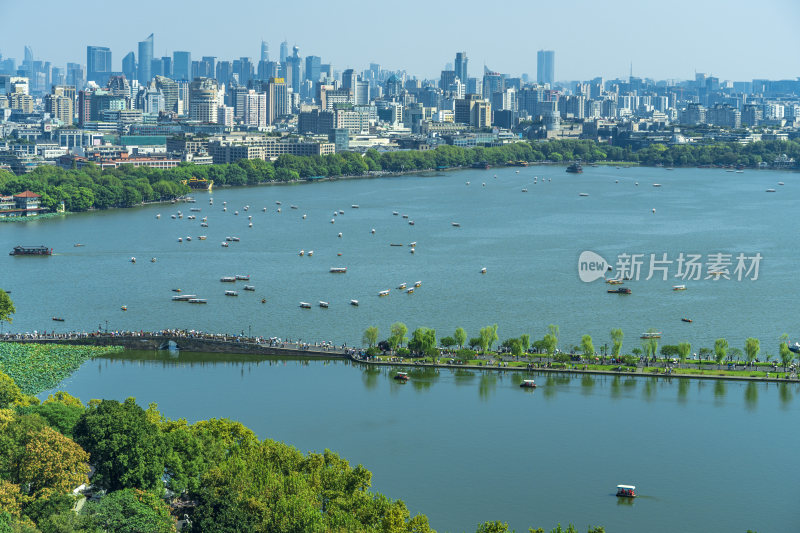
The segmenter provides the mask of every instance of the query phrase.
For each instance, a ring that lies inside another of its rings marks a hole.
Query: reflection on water
[[[779,397],[781,404],[782,408],[787,408],[793,398],[792,391],[788,383],[779,383],[778,386]]]
[[[596,383],[595,376],[588,374],[581,376],[581,393],[584,395],[591,395],[592,392]]]
[[[369,365],[365,367],[362,372],[362,381],[367,389],[372,390],[378,386],[381,373],[381,368]]]
[[[495,391],[497,383],[497,375],[493,372],[483,372],[480,377],[478,390],[480,399],[484,401],[489,400]]]
[[[678,379],[678,401],[683,404],[686,403],[688,393],[690,385],[690,381],[687,379]]]
[[[745,388],[744,399],[745,397],[745,405],[749,411],[755,410],[757,404],[758,398],[758,384],[755,382],[748,382]]]
[[[472,385],[477,374],[475,371],[464,369],[457,369],[453,371],[454,383],[457,385]]]
[[[635,499],[636,498],[620,497],[616,497],[617,502],[617,506],[621,506],[630,507],[634,505]]]
[[[650,378],[645,381],[643,389],[643,396],[646,401],[651,401],[654,399],[657,387],[658,378]]]
[[[716,380],[714,385],[714,389],[715,405],[720,406],[724,404],[724,398],[726,394],[726,382],[723,380]]]
[[[429,389],[439,379],[439,369],[428,367],[419,367],[408,370],[409,380],[415,390],[420,391]]]

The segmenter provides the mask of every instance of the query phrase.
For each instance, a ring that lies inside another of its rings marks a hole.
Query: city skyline
[[[762,3],[757,11],[738,9],[749,5],[739,0],[727,3],[725,11],[710,3],[677,0],[666,9],[653,10],[630,1],[617,0],[600,6],[580,0],[568,12],[573,21],[555,6],[509,2],[502,13],[482,12],[480,17],[471,16],[470,3],[461,3],[457,7],[410,2],[404,13],[420,8],[423,16],[414,18],[413,39],[404,39],[407,26],[400,17],[387,39],[386,17],[378,11],[359,9],[360,2],[343,1],[343,9],[315,17],[316,3],[301,12],[311,14],[300,19],[298,9],[283,5],[269,6],[246,0],[239,6],[255,15],[237,19],[237,26],[220,25],[218,17],[205,17],[195,1],[193,10],[183,9],[183,3],[164,5],[144,0],[139,9],[125,13],[125,24],[109,33],[109,23],[121,8],[91,0],[85,9],[64,12],[56,19],[36,20],[37,30],[34,34],[25,23],[7,29],[0,38],[1,55],[22,62],[24,46],[31,46],[34,57],[61,65],[71,62],[85,62],[87,45],[112,49],[112,69],[122,71],[122,58],[132,51],[139,56],[139,43],[154,33],[153,57],[171,56],[174,51],[190,51],[193,57],[208,55],[229,59],[244,57],[260,60],[262,39],[268,45],[271,59],[276,60],[281,41],[300,48],[300,56],[317,55],[340,71],[350,68],[361,71],[372,61],[389,70],[402,70],[421,78],[436,79],[458,50],[467,52],[470,76],[481,76],[484,64],[492,70],[516,76],[526,73],[535,79],[538,49],[552,50],[557,54],[556,81],[583,80],[599,76],[608,78],[634,76],[658,79],[692,79],[695,72],[704,72],[727,80],[774,79],[795,79],[798,73],[790,52],[800,48],[800,37],[791,28],[800,17],[800,6],[784,0]],[[0,10],[7,19],[24,20],[30,10],[21,5],[5,5]],[[449,17],[458,19],[459,32],[441,32],[441,23]],[[58,36],[66,23],[78,37],[68,42]],[[147,16],[151,3],[163,14],[157,19]],[[546,25],[541,20],[558,21]],[[332,34],[330,26],[341,30]],[[663,35],[653,32],[662,27]]]

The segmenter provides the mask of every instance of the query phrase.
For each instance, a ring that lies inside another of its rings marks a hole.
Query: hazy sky
[[[22,60],[24,44],[32,46],[35,57],[63,65],[67,62],[86,62],[86,45],[110,46],[115,70],[121,70],[121,58],[131,50],[138,54],[137,42],[154,32],[154,57],[169,55],[175,50],[190,50],[194,59],[206,54],[229,60],[246,55],[258,61],[262,37],[269,43],[271,60],[277,58],[282,40],[299,47],[301,55],[318,55],[338,69],[364,69],[373,61],[388,69],[403,69],[420,77],[436,77],[458,50],[467,51],[470,76],[482,74],[484,63],[493,70],[516,76],[526,72],[536,77],[536,50],[551,49],[556,53],[555,71],[557,80],[627,77],[632,62],[634,75],[662,79],[693,79],[695,70],[730,80],[749,80],[753,78],[794,79],[800,75],[800,0],[668,0],[569,0],[441,1],[361,2],[353,0],[300,1],[240,0],[138,0],[131,2],[84,0],[80,2],[0,0],[0,54]]]

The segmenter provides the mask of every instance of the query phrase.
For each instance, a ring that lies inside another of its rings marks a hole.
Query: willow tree
[[[623,341],[624,335],[622,330],[618,328],[614,328],[610,330],[610,335],[612,342],[612,357],[619,357]]]
[[[746,339],[744,349],[746,358],[748,363],[751,364],[754,362],[757,357],[760,350],[760,341],[756,338],[751,337]]]
[[[685,364],[686,360],[691,352],[691,347],[690,343],[682,342],[677,345],[679,358],[682,368]]]
[[[718,338],[715,342],[714,349],[715,361],[721,369],[721,363],[725,360],[728,351],[729,345],[727,340],[723,338]]]

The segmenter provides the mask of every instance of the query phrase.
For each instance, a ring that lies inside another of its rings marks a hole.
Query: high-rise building
[[[249,57],[242,57],[239,59],[233,61],[233,72],[238,76],[239,84],[246,87],[248,83],[253,77],[254,70],[252,62]]]
[[[266,85],[267,100],[266,104],[267,108],[267,124],[270,125],[274,123],[278,117],[290,114],[291,110],[291,102],[288,96],[287,84],[283,78],[272,78]]]
[[[256,76],[258,80],[269,80],[270,78],[279,77],[279,63],[272,61],[265,61],[263,60],[259,62],[257,70],[257,76]]]
[[[539,50],[537,54],[537,83],[548,84],[552,87],[555,81],[554,70],[555,52],[551,50]]]
[[[449,86],[455,82],[457,75],[455,70],[443,70],[440,75],[439,88],[444,91],[448,90]]]
[[[305,57],[305,79],[315,83],[319,81],[320,76],[321,64],[321,58],[317,56],[310,55]]]
[[[294,45],[292,56],[286,58],[286,64],[287,82],[295,94],[299,94],[302,81],[300,72],[301,70],[301,58],[299,55],[299,48]]]
[[[288,43],[285,39],[280,45],[280,51],[279,58],[281,63],[285,63],[287,58],[289,54],[288,49]]]
[[[462,83],[466,84],[468,79],[467,70],[467,66],[468,60],[466,52],[457,52],[455,59],[455,75],[459,78]]]
[[[112,71],[111,65],[112,57],[110,48],[97,46],[87,46],[87,71],[86,73],[88,81],[94,81],[101,85],[106,83]]]
[[[191,120],[207,123],[216,123],[218,118],[217,110],[218,106],[218,100],[217,96],[218,88],[217,81],[213,79],[200,77],[202,78],[195,78],[190,85],[189,110],[189,116]]]
[[[267,42],[263,40],[262,39],[261,44],[260,61],[269,61],[269,47]]]
[[[155,78],[155,87],[162,93],[164,101],[164,110],[170,112],[177,111],[178,92],[179,90],[177,82],[168,77],[156,75]]]
[[[86,81],[86,77],[84,67],[78,63],[67,63],[66,84],[71,85],[79,89],[84,87]]]
[[[173,64],[172,57],[165,56],[160,59],[163,72],[163,76],[173,78]]]
[[[228,85],[230,84],[234,74],[233,69],[233,65],[231,61],[219,61],[216,65],[215,75],[214,73],[208,77],[215,77],[220,84]]]
[[[173,79],[178,81],[191,79],[191,53],[187,51],[175,51],[173,54]]]
[[[138,74],[137,78],[140,84],[144,85],[149,82],[152,77],[153,43],[154,39],[154,35],[151,33],[145,40],[138,43]]]
[[[74,118],[74,110],[75,88],[71,86],[53,86],[52,94],[45,96],[45,111],[51,114],[51,116],[59,120],[63,124],[67,126],[72,126]]]
[[[484,99],[489,100],[495,92],[502,92],[504,89],[504,76],[499,73],[490,71],[488,68],[484,67],[485,72],[484,74],[482,86],[482,95]]]
[[[132,80],[136,79],[137,70],[136,63],[135,54],[131,51],[123,58],[122,63],[122,73],[128,80]]]
[[[216,56],[203,56],[200,62],[200,66],[199,77],[203,77],[214,78],[216,74]]]
[[[262,127],[267,127],[267,94],[262,92],[257,92],[251,89],[245,92],[244,99],[244,109],[241,117],[242,123],[249,126]]]

